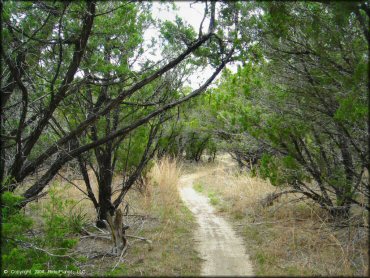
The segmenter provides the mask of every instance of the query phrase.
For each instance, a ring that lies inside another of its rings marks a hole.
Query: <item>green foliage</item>
[[[291,186],[327,207],[348,205],[356,202],[355,196],[369,196],[369,186],[363,175],[368,173],[369,158],[368,145],[368,54],[367,25],[369,18],[362,5],[368,9],[367,3],[273,2],[264,1],[217,2],[214,36],[191,53],[177,66],[155,78],[147,85],[143,81],[195,42],[200,36],[193,27],[177,16],[175,21],[155,22],[151,16],[150,3],[134,2],[97,2],[91,32],[86,21],[89,17],[85,9],[90,2],[56,2],[44,4],[16,1],[5,1],[3,5],[3,21],[4,57],[13,63],[4,60],[4,83],[10,97],[4,108],[3,135],[5,157],[12,157],[19,150],[20,159],[14,159],[14,165],[6,163],[5,173],[16,172],[2,180],[3,185],[19,184],[34,172],[25,169],[39,170],[44,165],[38,161],[51,162],[56,169],[65,162],[53,164],[52,160],[83,146],[87,150],[83,155],[86,163],[95,166],[98,180],[110,188],[113,173],[118,172],[127,177],[136,170],[145,175],[145,170],[137,168],[158,142],[157,155],[184,156],[188,159],[199,161],[204,153],[214,158],[218,151],[228,152],[234,155],[240,163],[253,161],[253,173],[271,181],[275,186]],[[6,191],[2,196],[3,266],[17,268],[74,267],[70,260],[64,264],[59,257],[49,257],[45,252],[26,247],[20,242],[27,241],[60,255],[66,254],[77,243],[72,234],[80,233],[86,222],[85,211],[74,202],[62,200],[54,190],[49,192],[51,200],[42,217],[44,238],[29,238],[26,231],[32,228],[32,221],[16,207],[22,198]],[[207,65],[218,66],[232,47],[234,51],[232,58],[238,65],[236,73],[226,67],[215,86],[199,97],[183,104],[178,110],[162,113],[148,123],[148,115],[190,93],[192,89],[182,83],[195,68]],[[142,55],[156,45],[161,45],[163,58],[158,64]],[[158,27],[161,35],[150,43],[145,42],[144,32],[151,27]],[[115,134],[121,135],[91,150],[87,145],[109,137]],[[155,126],[159,117],[162,122],[158,126],[157,135],[149,148],[150,128]],[[24,122],[20,117],[19,108],[27,104]],[[86,49],[78,50],[84,36],[88,37]],[[209,193],[211,203],[218,204],[219,200],[214,193]],[[84,122],[95,113],[101,113],[96,121]],[[28,93],[18,93],[22,82]],[[200,192],[204,190],[200,184],[193,187]],[[77,136],[64,137],[71,133]]]
[[[76,201],[72,200],[62,200],[60,194],[55,187],[50,190],[50,203],[46,207],[45,211],[43,214],[44,221],[45,239],[48,245],[55,247],[59,247],[68,249],[73,247],[76,243],[76,239],[68,237],[73,233],[79,232],[83,226],[86,222],[86,215],[81,208],[75,209],[76,205]]]
[[[187,44],[195,40],[196,34],[192,26],[188,25],[186,25],[180,17],[176,16],[175,23],[169,21],[165,21],[162,26],[161,29],[161,33],[167,41],[171,44],[178,43],[182,43],[180,42]]]
[[[312,190],[316,185],[320,190],[316,200],[325,200],[325,206],[342,206],[351,202],[356,184],[354,176],[359,177],[369,158],[365,145],[368,121],[368,97],[366,85],[368,65],[367,48],[359,22],[353,16],[354,5],[348,5],[345,11],[340,11],[336,5],[327,5],[320,3],[294,3],[260,2],[256,6],[265,11],[253,19],[262,31],[257,35],[259,43],[254,44],[251,50],[259,59],[244,61],[235,74],[225,69],[217,86],[209,91],[208,114],[210,125],[209,130],[219,132],[221,140],[217,147],[232,153],[242,161],[256,160],[252,172],[270,180],[274,186],[291,186],[304,192]],[[325,194],[326,189],[336,194],[334,202]],[[208,125],[202,121],[201,126]]]
[[[219,149],[218,147],[216,138],[209,134],[213,126],[208,120],[210,120],[210,110],[207,108],[212,104],[209,94],[204,94],[190,101],[188,106],[184,106],[180,111],[179,115],[181,120],[174,123],[170,123],[166,126],[165,131],[160,140],[160,155],[166,155],[182,157],[185,152],[185,158],[189,160],[200,161],[203,155],[208,155],[210,159],[214,158]]]
[[[272,156],[267,154],[264,154],[261,159],[260,164],[259,173],[262,178],[269,179],[272,185],[278,185],[278,168],[276,162]]]
[[[28,233],[33,227],[33,222],[31,218],[23,213],[17,206],[23,198],[10,192],[4,192],[2,195],[2,239],[1,243],[2,251],[2,270],[30,270],[33,275],[36,270],[77,270],[73,260],[69,258],[50,256],[40,249],[48,250],[51,253],[57,255],[66,255],[75,245],[77,240],[70,236],[78,230],[76,229],[81,227],[83,220],[82,214],[77,217],[74,213],[68,216],[65,215],[67,208],[71,203],[60,199],[52,189],[51,194],[51,201],[46,208],[46,212],[42,215],[43,223],[43,234],[30,237]]]
[[[1,210],[2,214],[2,234],[5,238],[8,236],[19,236],[23,239],[22,234],[31,227],[33,222],[30,218],[24,216],[17,206],[24,198],[7,191],[1,195],[2,206]]]

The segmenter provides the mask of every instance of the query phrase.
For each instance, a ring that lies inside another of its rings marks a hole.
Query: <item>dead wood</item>
[[[117,255],[121,253],[124,249],[126,245],[127,241],[125,237],[125,230],[128,229],[128,226],[123,226],[123,215],[121,209],[117,209],[112,216],[109,212],[107,218],[108,226],[110,227],[112,240],[113,242],[113,253]]]
[[[138,239],[146,242],[150,244],[152,244],[152,241],[146,238],[137,236],[130,235],[126,235],[126,237],[128,237]]]
[[[299,191],[295,190],[287,190],[289,191],[285,191],[274,193],[270,193],[264,198],[260,201],[260,203],[262,206],[263,207],[267,207],[273,205],[274,202],[276,201],[283,195],[291,193],[296,193]]]

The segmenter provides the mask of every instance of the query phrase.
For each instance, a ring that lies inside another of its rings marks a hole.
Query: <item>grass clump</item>
[[[181,203],[178,190],[178,184],[181,173],[181,166],[177,160],[166,157],[155,162],[151,170],[148,175],[150,181],[146,188],[146,195],[150,196],[153,191],[154,187],[156,187],[157,192],[160,196],[162,205],[161,208],[164,209],[164,213],[169,213],[173,210],[178,208],[179,204]]]
[[[207,194],[210,204],[214,205],[212,206],[216,206],[220,205],[221,201],[219,197],[217,192],[213,191],[208,188],[207,187],[207,191],[205,187],[202,183],[199,182],[197,182],[193,184],[193,189],[198,192]]]
[[[208,193],[208,197],[210,201],[210,203],[214,206],[215,206],[219,205],[221,201],[216,192],[211,191],[211,192]]]
[[[199,192],[200,193],[204,192],[205,188],[204,187],[201,183],[194,183],[193,187],[195,191]]]

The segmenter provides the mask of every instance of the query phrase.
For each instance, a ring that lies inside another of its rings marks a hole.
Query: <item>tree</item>
[[[208,94],[204,94],[190,101],[179,109],[177,116],[177,120],[175,122],[171,122],[166,126],[165,131],[160,141],[158,152],[160,157],[168,155],[198,162],[200,161],[203,154],[208,154],[210,161],[214,160],[216,155],[217,149],[215,139],[212,135],[212,129],[207,127],[207,123],[209,124],[210,117],[207,117]]]
[[[224,126],[223,134],[237,143],[237,151],[250,158],[252,153],[258,155],[260,175],[268,179],[275,185],[287,185],[331,212],[333,216],[348,216],[351,204],[357,204],[369,209],[367,205],[359,202],[358,195],[369,198],[369,185],[364,174],[369,168],[369,158],[367,145],[368,135],[368,96],[367,92],[368,50],[365,37],[358,16],[364,17],[363,4],[351,4],[344,10],[339,10],[335,4],[309,3],[272,3],[260,4],[263,11],[257,17],[260,23],[259,41],[255,46],[260,58],[256,61],[245,61],[236,74],[226,74],[223,81],[216,91],[215,99],[228,98],[229,103],[217,114]]]
[[[142,44],[142,30],[151,22],[148,17],[149,5],[140,3],[97,3],[89,1],[76,3],[66,2],[47,3],[5,2],[3,9],[3,34],[4,42],[1,53],[5,66],[2,70],[2,124],[1,143],[2,163],[0,172],[2,180],[1,192],[16,190],[22,182],[30,178],[34,173],[42,170],[42,175],[22,193],[26,199],[23,205],[37,197],[62,166],[91,150],[103,147],[114,151],[105,144],[115,144],[111,141],[126,138],[129,134],[170,109],[202,93],[231,59],[234,53],[232,42],[236,34],[225,35],[221,42],[215,31],[226,26],[215,26],[216,15],[215,2],[210,3],[211,9],[204,14],[213,22],[208,32],[190,36],[186,44],[182,43],[176,38],[177,50],[158,63],[148,60],[141,64],[135,63],[145,50]],[[214,73],[199,88],[177,99],[165,98],[154,104],[141,98],[142,91],[161,77],[173,72],[191,58],[195,61],[203,58],[213,51],[218,51],[217,57],[210,58],[215,69]],[[133,100],[137,107],[145,107],[149,109],[138,109],[136,115],[131,122],[121,122],[113,129],[94,138],[86,136],[103,119],[108,122],[122,107]],[[72,107],[89,103],[91,109],[84,118],[79,110]],[[235,28],[237,22],[230,21],[227,28]],[[111,26],[113,33],[117,31],[117,38],[105,26]],[[134,63],[140,67],[134,71]]]

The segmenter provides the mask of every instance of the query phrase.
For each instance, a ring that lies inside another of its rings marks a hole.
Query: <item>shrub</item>
[[[76,232],[83,222],[83,215],[79,211],[77,214],[71,213],[67,216],[63,215],[71,202],[69,201],[61,201],[52,189],[50,195],[51,199],[50,203],[46,207],[46,211],[42,214],[43,230],[43,234],[35,236],[34,233],[29,233],[33,227],[33,220],[28,216],[24,215],[23,211],[18,209],[17,205],[21,202],[23,198],[10,192],[6,192],[2,194],[2,206],[1,210],[2,220],[2,238],[1,242],[2,256],[2,267],[1,271],[8,270],[77,270],[72,257],[65,256],[78,241],[70,235]]]

